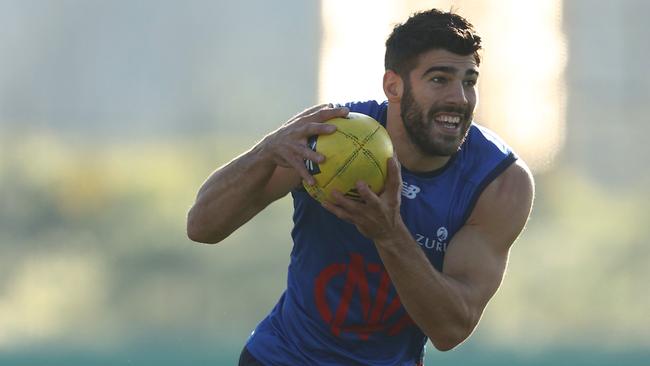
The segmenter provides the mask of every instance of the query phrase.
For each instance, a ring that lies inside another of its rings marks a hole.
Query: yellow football
[[[309,138],[308,144],[309,148],[320,153],[325,156],[325,161],[320,164],[307,159],[306,165],[310,174],[314,177],[315,185],[303,184],[307,192],[319,202],[332,201],[331,192],[335,189],[352,199],[361,200],[355,184],[361,180],[367,183],[373,192],[378,193],[382,191],[387,175],[387,159],[393,156],[393,146],[389,136],[384,127],[371,117],[360,113],[350,112],[346,118],[337,118],[331,119],[325,122],[334,125],[338,128],[333,134],[313,136]]]

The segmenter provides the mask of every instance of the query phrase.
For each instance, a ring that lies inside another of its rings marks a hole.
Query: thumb
[[[385,185],[385,192],[392,198],[399,200],[401,192],[402,181],[400,165],[395,157],[392,157],[387,160],[387,177]]]

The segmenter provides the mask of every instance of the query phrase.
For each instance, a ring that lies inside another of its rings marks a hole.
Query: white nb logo
[[[407,198],[411,199],[415,199],[418,192],[419,193],[420,192],[420,188],[414,185],[410,185],[406,182],[402,182],[402,189],[401,194]]]

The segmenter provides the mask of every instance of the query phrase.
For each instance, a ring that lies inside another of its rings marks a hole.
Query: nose
[[[457,82],[452,82],[448,84],[448,89],[446,95],[445,102],[450,105],[463,106],[468,105],[468,100],[464,86],[462,80]]]

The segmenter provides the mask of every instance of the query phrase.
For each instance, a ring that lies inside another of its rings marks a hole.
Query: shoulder
[[[535,187],[532,174],[523,160],[517,159],[492,181],[487,186],[482,192],[468,220],[468,225],[477,225],[481,227],[492,235],[500,238],[509,245],[514,241],[523,229],[530,214],[534,198]]]
[[[473,123],[464,142],[455,158],[454,165],[461,180],[466,183],[463,190],[469,199],[469,203],[463,211],[463,224],[476,209],[476,205],[480,198],[485,196],[486,189],[497,185],[496,181],[506,173],[516,163],[525,166],[524,162],[518,162],[519,158],[516,154],[502,139],[489,129]]]
[[[493,131],[481,125],[472,122],[466,141],[461,147],[460,153],[465,155],[467,157],[471,157],[475,159],[481,159],[512,155],[516,158],[516,156],[510,146]]]
[[[464,174],[470,176],[470,180],[478,180],[482,189],[519,158],[510,146],[505,143],[500,137],[490,130],[482,126],[472,123],[466,139],[459,151],[457,159],[463,168]]]
[[[512,209],[519,208],[527,212],[532,204],[534,193],[534,179],[529,169],[523,160],[518,159],[506,169],[487,187],[484,193],[485,199]]]

